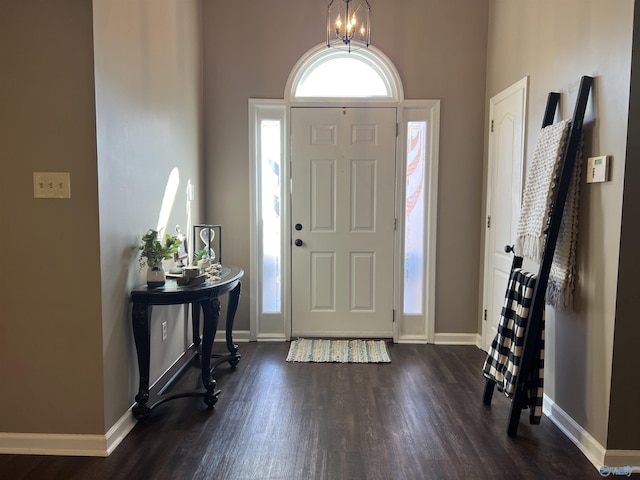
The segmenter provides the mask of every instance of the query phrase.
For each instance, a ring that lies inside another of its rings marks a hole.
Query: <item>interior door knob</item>
[[[294,243],[295,243],[295,245],[299,247],[303,245],[303,241],[300,239],[296,239]]]
[[[300,223],[297,223],[294,228],[298,231],[302,230],[303,227],[302,226]]]

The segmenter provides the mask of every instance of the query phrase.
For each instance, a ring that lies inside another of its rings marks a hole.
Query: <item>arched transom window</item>
[[[287,90],[292,101],[300,101],[316,98],[364,98],[380,100],[399,101],[402,95],[400,91],[400,83],[397,73],[392,65],[382,53],[371,48],[348,52],[336,49],[328,49],[324,47],[306,56],[294,68],[288,83]]]

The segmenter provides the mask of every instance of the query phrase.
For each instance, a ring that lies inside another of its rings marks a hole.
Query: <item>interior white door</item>
[[[396,130],[396,108],[292,108],[291,160],[292,282],[292,336],[383,338],[392,336],[393,308],[393,262]]]
[[[490,126],[489,143],[486,223],[483,301],[484,305],[483,338],[484,349],[488,350],[496,333],[514,255],[505,251],[505,246],[513,244],[521,205],[524,158],[524,135],[526,104],[527,79],[525,78],[489,100],[490,102]]]

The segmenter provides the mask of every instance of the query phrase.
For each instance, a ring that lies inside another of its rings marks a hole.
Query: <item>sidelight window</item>
[[[281,205],[280,199],[281,195],[280,163],[282,146],[280,142],[281,136],[281,120],[262,120],[260,127],[261,187],[262,251],[262,312],[267,313],[279,313],[281,309]]]
[[[407,123],[406,166],[405,178],[406,182],[404,208],[404,223],[405,227],[404,238],[404,313],[418,315],[423,314],[424,270],[424,234],[425,204],[426,141],[427,135],[427,123],[423,121],[411,121]]]
[[[398,197],[401,207],[399,213],[399,222],[401,226],[401,249],[399,263],[401,314],[402,330],[398,336],[407,340],[421,340],[426,337],[430,342],[435,340],[434,326],[436,217],[437,209],[438,151],[439,123],[439,100],[408,100],[403,103],[401,116],[402,120],[399,137],[403,154],[401,192]]]
[[[280,329],[284,318],[286,309],[283,288],[286,277],[287,262],[284,254],[287,234],[284,225],[284,212],[287,207],[285,183],[286,173],[286,111],[284,103],[251,99],[249,103],[249,114],[251,121],[250,149],[252,177],[251,200],[251,250],[257,254],[252,256],[251,267],[251,288],[253,300],[252,311],[252,322],[259,321],[263,325],[271,325],[273,329]]]

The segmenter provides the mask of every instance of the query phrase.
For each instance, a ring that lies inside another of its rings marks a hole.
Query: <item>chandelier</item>
[[[368,47],[370,44],[370,12],[371,8],[368,0],[331,0],[327,9],[327,47],[331,47],[346,48],[349,52],[353,49],[363,46]]]

